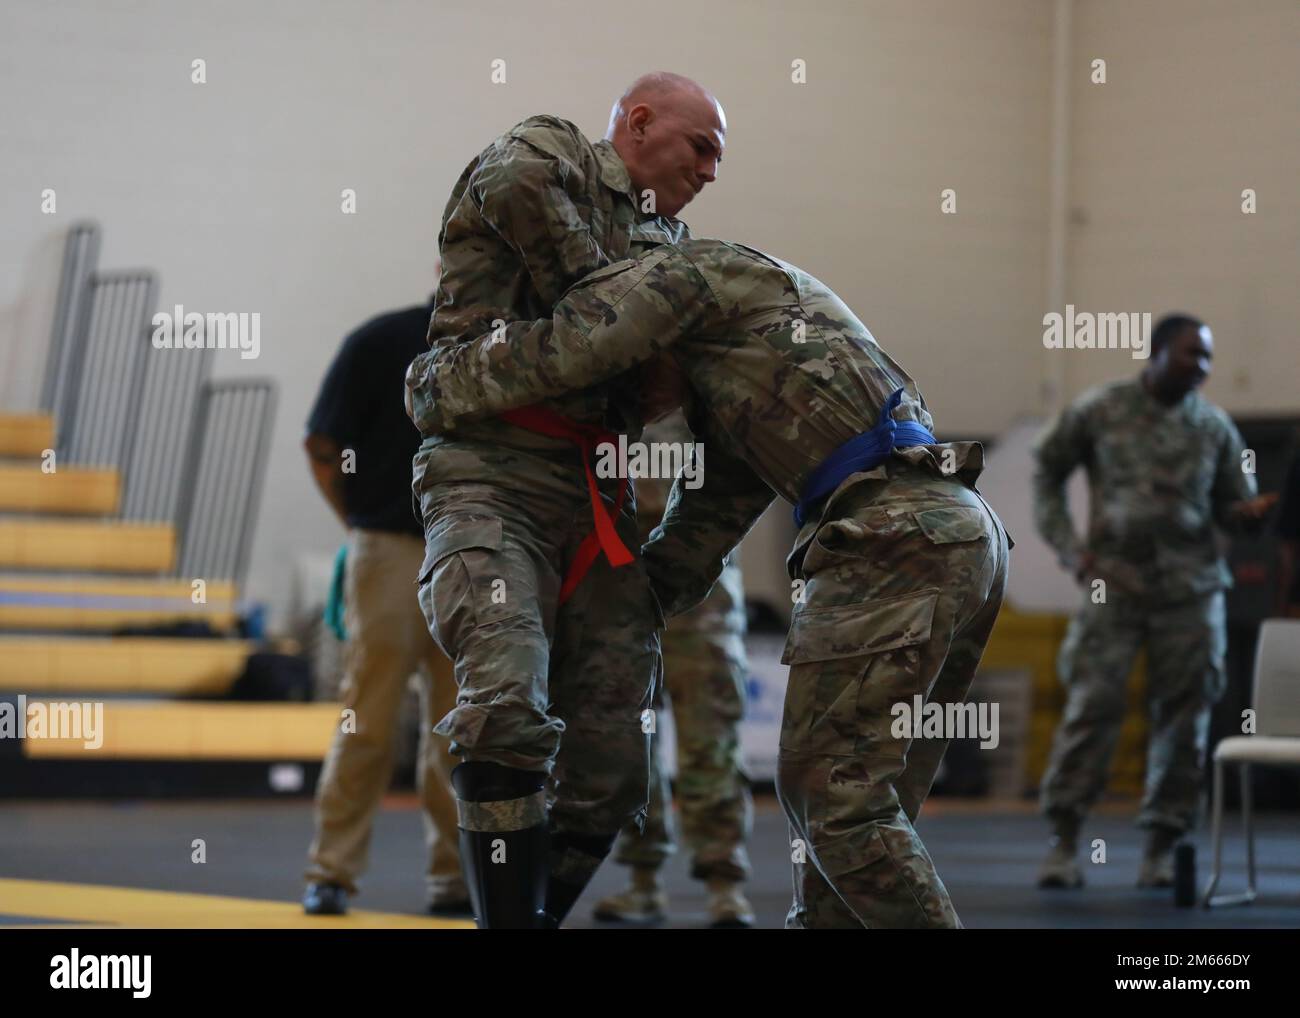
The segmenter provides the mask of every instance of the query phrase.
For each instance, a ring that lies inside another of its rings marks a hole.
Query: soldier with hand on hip
[[[1212,706],[1225,689],[1225,591],[1232,579],[1216,542],[1215,527],[1230,531],[1256,526],[1276,501],[1276,495],[1257,497],[1252,459],[1230,417],[1197,393],[1211,371],[1213,340],[1209,327],[1188,315],[1169,315],[1158,323],[1151,336],[1150,360],[1139,376],[1090,390],[1066,408],[1036,441],[1035,514],[1039,531],[1085,590],[1060,651],[1057,670],[1069,693],[1041,788],[1041,807],[1052,826],[1052,844],[1038,877],[1040,887],[1075,888],[1084,882],[1076,857],[1080,825],[1102,792],[1123,719],[1128,676],[1140,647],[1147,647],[1150,731],[1145,793],[1136,823],[1147,831],[1138,887],[1172,886],[1174,844],[1196,822]],[[1065,497],[1066,480],[1078,466],[1086,468],[1090,486],[1090,518],[1086,539],[1077,536]]]

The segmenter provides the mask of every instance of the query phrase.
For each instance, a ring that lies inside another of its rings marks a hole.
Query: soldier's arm
[[[1257,497],[1257,486],[1253,470],[1247,471],[1244,441],[1234,423],[1225,416],[1224,427],[1211,495],[1213,517],[1220,527],[1230,533],[1253,533],[1260,529],[1263,518],[1276,500],[1276,496]]]
[[[1054,549],[1063,568],[1072,574],[1079,572],[1086,551],[1076,533],[1067,500],[1066,483],[1071,473],[1089,458],[1091,446],[1086,413],[1078,404],[1066,407],[1034,443],[1035,469],[1033,481],[1035,522],[1040,535]]]
[[[592,232],[586,196],[591,186],[583,172],[585,139],[578,137],[570,126],[555,122],[523,125],[500,140],[474,171],[467,187],[484,223],[518,254],[538,295],[548,307],[554,304],[572,283],[612,261]]]
[[[528,119],[495,142],[480,158],[461,189],[459,181],[445,212],[439,242],[444,262],[441,282],[446,293],[457,293],[462,275],[481,270],[479,234],[490,231],[513,250],[530,277],[533,288],[549,308],[572,282],[611,261],[590,229],[587,175],[583,173],[585,141],[571,125],[547,116]],[[431,347],[455,342],[493,319],[496,308],[467,306],[462,300],[440,300],[431,317],[428,338]],[[416,357],[407,371],[405,401],[407,412],[423,436],[441,430],[431,406],[430,353]],[[459,210],[463,198],[470,211]]]
[[[671,245],[664,245],[635,261],[624,261],[593,274],[575,285],[556,306],[551,318],[532,322],[513,322],[469,342],[436,348],[421,368],[422,379],[432,398],[433,431],[444,431],[457,421],[494,415],[598,384],[648,360],[706,323],[716,305],[707,285],[690,261]]]
[[[723,570],[727,557],[777,496],[745,463],[708,444],[697,475],[703,483],[693,488],[687,483],[692,471],[684,470],[675,481],[663,519],[643,548],[644,561],[652,586],[666,618],[688,611],[706,598]]]
[[[310,432],[304,440],[304,448],[308,456],[310,469],[319,490],[343,525],[347,527],[346,487],[343,469],[342,447],[330,437],[316,432]]]

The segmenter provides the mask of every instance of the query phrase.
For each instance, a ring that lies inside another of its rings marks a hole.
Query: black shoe
[[[311,883],[307,886],[303,899],[304,912],[310,915],[343,915],[347,914],[348,892],[340,885],[332,883]]]
[[[546,893],[550,840],[543,807],[539,822],[520,830],[459,830],[461,866],[473,905],[476,922],[480,929],[537,929]],[[482,762],[466,762],[452,772],[452,781],[464,815],[472,804],[516,802],[521,811],[531,808],[525,801],[541,794],[546,775]]]

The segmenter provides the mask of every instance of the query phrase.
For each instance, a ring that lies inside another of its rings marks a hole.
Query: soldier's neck
[[[1188,395],[1187,391],[1173,390],[1159,380],[1150,369],[1145,369],[1139,377],[1144,390],[1158,402],[1167,407],[1177,406]]]

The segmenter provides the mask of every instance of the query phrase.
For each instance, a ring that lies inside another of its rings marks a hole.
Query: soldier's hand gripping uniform
[[[1172,882],[1172,845],[1195,822],[1211,705],[1224,692],[1225,614],[1223,592],[1232,580],[1215,543],[1214,525],[1236,530],[1241,523],[1228,510],[1233,503],[1255,496],[1255,477],[1243,469],[1241,436],[1226,414],[1193,391],[1174,407],[1164,406],[1136,378],[1091,390],[1062,412],[1036,442],[1035,504],[1037,526],[1069,572],[1076,572],[1083,554],[1091,555],[1095,567],[1086,579],[1082,607],[1071,623],[1059,655],[1058,671],[1069,693],[1041,790],[1041,807],[1053,823],[1056,840],[1038,879],[1045,886],[1077,886],[1083,882],[1076,858],[1078,827],[1102,791],[1124,716],[1127,679],[1140,646],[1146,644],[1151,722],[1145,793],[1137,822],[1149,832],[1139,884],[1164,885]],[[1078,539],[1066,504],[1065,481],[1078,466],[1086,466],[1090,484],[1090,518],[1086,542]]]
[[[465,762],[453,774],[460,814],[462,860],[481,926],[528,926],[543,907],[542,926],[559,924],[625,824],[644,810],[647,797],[647,742],[639,716],[650,703],[660,661],[656,614],[643,567],[626,549],[637,547],[634,500],[619,480],[598,492],[583,462],[590,444],[610,425],[636,432],[636,400],[615,382],[561,398],[514,424],[491,419],[443,438],[431,424],[427,369],[434,354],[511,320],[548,314],[567,286],[611,261],[686,234],[683,223],[640,212],[626,168],[609,142],[589,143],[574,126],[554,117],[533,117],[499,138],[466,168],[447,204],[439,239],[443,270],[429,332],[431,352],[416,359],[407,374],[407,411],[425,439],[414,462],[414,489],[424,521],[427,552],[418,578],[420,600],[432,634],[455,664],[458,704],[437,726]]]
[[[740,245],[697,239],[668,246],[590,277],[568,292],[549,319],[511,324],[502,343],[487,337],[444,351],[428,369],[432,427],[459,430],[462,422],[598,382],[665,351],[679,364],[692,392],[691,429],[708,451],[702,486],[694,491],[676,483],[663,522],[643,551],[656,593],[668,615],[685,611],[705,597],[732,548],[777,494],[796,506],[801,529],[789,560],[791,578],[803,586],[784,657],[791,667],[778,766],[778,793],[794,832],[795,898],[787,926],[952,927],[961,924],[913,824],[947,745],[945,738],[894,738],[892,706],[918,696],[937,706],[963,701],[1000,606],[1006,579],[1008,541],[999,521],[973,487],[984,460],[978,443],[937,444],[929,431],[931,420],[916,386],[829,288],[795,267]]]

